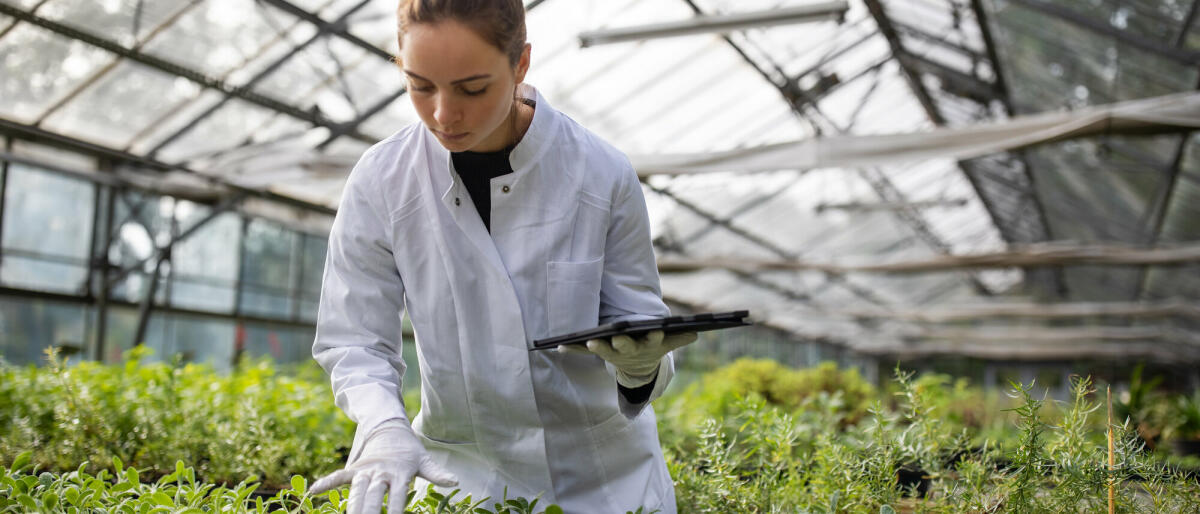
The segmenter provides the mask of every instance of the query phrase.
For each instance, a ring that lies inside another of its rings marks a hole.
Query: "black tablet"
[[[640,336],[655,330],[663,330],[667,335],[683,332],[697,332],[751,325],[750,321],[746,319],[750,313],[746,310],[718,313],[708,313],[635,321],[622,321],[598,326],[594,328],[533,341],[533,350],[543,350],[556,348],[561,345],[583,344],[591,339],[612,337],[618,335]]]

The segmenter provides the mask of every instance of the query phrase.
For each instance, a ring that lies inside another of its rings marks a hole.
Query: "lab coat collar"
[[[524,173],[529,170],[550,147],[554,136],[557,132],[557,116],[537,89],[527,84],[523,83],[518,85],[517,93],[520,98],[533,100],[535,104],[533,119],[522,138],[514,148],[509,157],[511,166],[514,171],[514,182],[519,181]]]
[[[545,152],[551,148],[554,137],[558,133],[559,115],[550,106],[537,89],[530,85],[523,83],[518,85],[517,94],[520,98],[533,100],[535,104],[534,116],[523,137],[513,149],[509,156],[510,164],[513,170],[509,184],[514,186],[530,171]],[[451,153],[443,147],[429,129],[422,122],[423,135],[432,147],[436,158],[446,164],[443,168],[449,179],[442,193],[442,201],[449,207],[455,197],[461,197],[465,190],[453,168]]]

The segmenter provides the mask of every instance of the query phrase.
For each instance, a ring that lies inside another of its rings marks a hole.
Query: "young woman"
[[[336,402],[358,426],[346,467],[314,483],[313,493],[350,483],[350,512],[379,512],[385,493],[402,500],[415,476],[419,494],[427,484],[459,488],[475,497],[538,496],[571,512],[675,511],[673,488],[660,449],[650,402],[661,394],[674,373],[669,351],[695,340],[695,334],[588,341],[587,349],[574,352],[530,352],[531,341],[616,321],[667,316],[650,239],[646,209],[638,179],[625,156],[553,108],[523,80],[530,62],[521,0],[401,0],[399,10],[400,65],[420,121],[368,149],[349,176],[330,236],[313,355],[331,376]],[[405,365],[400,354],[402,310],[407,310],[413,326],[422,381],[420,412],[410,424],[399,394]],[[402,513],[405,502],[392,500],[388,512]]]

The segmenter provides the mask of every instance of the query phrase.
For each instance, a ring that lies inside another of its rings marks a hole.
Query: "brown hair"
[[[435,23],[446,20],[452,20],[464,24],[509,57],[510,65],[515,66],[519,60],[526,42],[525,9],[521,0],[400,0],[397,12],[398,26],[398,38],[402,47],[402,37],[412,24]]]

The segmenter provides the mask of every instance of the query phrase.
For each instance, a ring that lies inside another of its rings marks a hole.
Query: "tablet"
[[[747,318],[749,314],[747,310],[717,313],[705,313],[646,320],[624,321],[601,325],[594,328],[533,341],[533,350],[543,350],[556,348],[561,345],[584,344],[591,339],[611,337],[617,335],[640,336],[655,330],[662,330],[668,335],[683,332],[697,332],[746,326],[752,324]]]

